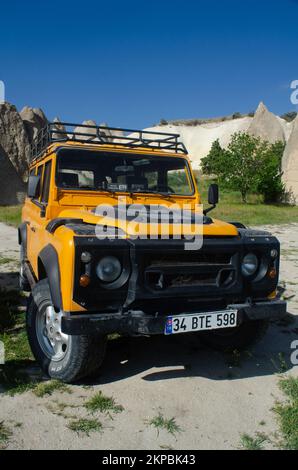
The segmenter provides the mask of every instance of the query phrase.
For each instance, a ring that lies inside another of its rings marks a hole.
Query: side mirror
[[[28,181],[28,191],[27,193],[29,198],[36,198],[39,196],[40,188],[40,175],[30,175]]]
[[[213,209],[215,208],[217,203],[218,203],[219,197],[219,192],[218,185],[216,184],[212,184],[209,186],[208,193],[208,202],[211,206],[203,211],[205,215]]]
[[[208,203],[213,206],[214,206],[218,203],[219,197],[219,192],[218,185],[216,184],[212,184],[209,186],[208,193]]]

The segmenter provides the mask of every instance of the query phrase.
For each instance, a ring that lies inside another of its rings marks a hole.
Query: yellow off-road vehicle
[[[245,228],[241,223],[220,221],[210,217],[208,212],[218,203],[218,188],[214,184],[209,187],[209,206],[204,212],[201,208],[201,199],[185,148],[178,135],[92,126],[51,123],[39,133],[33,146],[29,171],[28,194],[23,208],[19,236],[21,258],[20,281],[21,290],[31,291],[27,311],[27,331],[33,353],[43,370],[51,377],[71,382],[97,371],[104,357],[107,336],[112,333],[139,335],[187,333],[199,334],[204,342],[218,348],[239,348],[247,346],[264,332],[269,320],[284,315],[287,305],[276,297],[279,267],[279,241],[269,233]],[[180,235],[181,222],[176,216],[186,205],[187,215]],[[195,232],[200,234],[193,247],[187,241]]]

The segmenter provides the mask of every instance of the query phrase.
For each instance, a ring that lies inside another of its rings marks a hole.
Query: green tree
[[[234,134],[228,147],[226,150],[222,149],[218,140],[214,142],[208,156],[202,159],[202,171],[206,174],[213,174],[217,176],[220,184],[224,187],[234,190],[239,190],[242,196],[243,202],[247,202],[247,193],[256,190],[257,181],[256,176],[259,163],[258,152],[260,145],[260,140],[248,134],[239,132]]]
[[[247,194],[256,192],[263,195],[265,202],[277,202],[281,197],[284,190],[281,178],[281,160],[284,148],[284,144],[280,142],[272,144],[259,138],[243,132],[239,132],[232,135],[231,141],[226,150],[222,149],[218,140],[214,142],[208,155],[201,160],[203,174],[216,175],[220,184],[224,187],[239,191],[242,197],[242,202],[247,203]]]
[[[285,188],[282,179],[282,171],[281,167],[282,161],[282,157],[285,146],[284,142],[278,141],[276,143],[267,146],[267,148],[263,155],[258,175],[257,189],[258,193],[262,194],[265,203],[271,203],[280,201],[285,193]]]
[[[207,175],[220,175],[222,171],[221,168],[224,163],[224,159],[225,151],[221,146],[217,138],[212,144],[209,154],[205,157],[201,159],[201,164],[202,172]]]
[[[259,138],[250,135],[246,133],[239,132],[232,135],[231,141],[225,154],[225,163],[223,166],[223,172],[219,179],[224,180],[225,185],[234,190],[240,191],[243,203],[247,203],[247,196],[249,192],[255,192],[257,185],[257,179],[258,171],[260,167],[261,155],[264,150],[263,147],[264,146]]]

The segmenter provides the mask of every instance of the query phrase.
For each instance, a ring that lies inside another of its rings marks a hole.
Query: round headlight
[[[101,281],[106,282],[112,282],[116,280],[121,274],[122,270],[122,267],[120,262],[116,257],[112,256],[108,256],[103,258],[102,258],[97,265],[96,270],[97,275]]]
[[[241,268],[243,276],[249,276],[253,275],[257,271],[258,265],[258,260],[255,254],[251,253],[248,253],[243,259]]]

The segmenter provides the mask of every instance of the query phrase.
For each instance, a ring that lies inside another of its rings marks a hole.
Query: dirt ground
[[[38,398],[31,391],[12,397],[0,392],[0,421],[11,424],[13,434],[8,444],[8,449],[222,449],[239,449],[241,436],[244,432],[252,436],[261,431],[273,440],[277,427],[272,407],[281,396],[278,386],[278,376],[286,362],[289,368],[287,374],[298,375],[298,367],[290,364],[291,342],[297,338],[298,312],[298,223],[285,226],[266,227],[281,240],[282,256],[280,283],[286,290],[284,295],[288,300],[288,312],[295,316],[294,322],[271,325],[265,338],[256,346],[240,356],[230,356],[209,350],[203,347],[196,338],[179,335],[172,337],[134,338],[118,338],[109,342],[107,356],[100,375],[95,381],[69,387],[72,394],[56,390],[51,396]],[[0,256],[12,260],[0,266],[0,285],[7,287],[16,285],[18,264],[17,231],[0,223]],[[83,407],[84,403],[98,391],[115,399],[116,403],[123,406],[123,411],[118,413],[90,413]],[[88,435],[78,434],[67,427],[72,418],[98,418],[103,425],[101,432],[93,432]],[[180,429],[173,435],[164,429],[158,430],[148,422],[160,414],[167,419],[173,418]],[[273,445],[267,442],[265,448]]]

